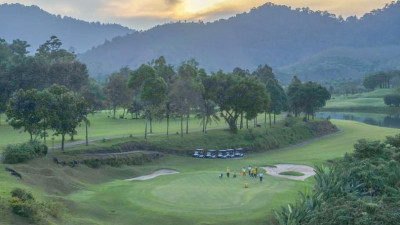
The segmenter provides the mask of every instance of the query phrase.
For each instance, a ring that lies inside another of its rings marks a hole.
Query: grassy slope
[[[271,165],[279,163],[293,163],[304,164],[313,166],[324,162],[329,159],[339,157],[352,150],[352,146],[359,138],[382,139],[388,135],[395,135],[399,130],[366,125],[351,121],[343,121],[335,120],[334,123],[345,132],[302,147],[282,152],[257,153],[239,160],[217,160],[197,159],[175,156],[168,156],[157,162],[144,166],[116,168],[103,168],[96,171],[83,166],[73,169],[66,167],[57,168],[48,160],[38,160],[25,165],[20,165],[14,168],[26,174],[40,173],[35,178],[25,179],[22,184],[11,177],[0,167],[0,196],[7,196],[12,186],[30,184],[35,195],[51,197],[60,196],[70,205],[70,211],[65,220],[72,224],[221,224],[263,224],[271,214],[271,210],[294,200],[299,192],[313,184],[313,179],[309,178],[306,182],[295,181],[267,176],[262,184],[255,180],[239,176],[236,180],[218,179],[217,174],[225,171],[228,166],[234,171],[249,165],[258,166]],[[150,173],[162,168],[166,168],[178,170],[180,174],[159,177],[153,180],[143,181],[126,182],[122,179]],[[43,187],[43,182],[50,182],[68,186],[70,191],[76,190],[72,194],[56,193]],[[246,181],[250,181],[250,189],[244,189],[242,185]],[[44,172],[45,168],[52,168],[54,174]]]
[[[377,89],[373,91],[365,93],[350,95],[347,96],[343,95],[334,95],[331,100],[329,100],[323,110],[327,111],[332,110],[343,110],[345,111],[350,110],[354,111],[361,110],[372,112],[370,110],[381,111],[384,109],[389,108],[385,105],[383,100],[384,96],[388,94],[397,93],[397,89]]]
[[[77,192],[67,197],[72,200],[80,203],[75,212],[82,218],[93,218],[98,215],[107,215],[98,220],[93,224],[108,224],[118,219],[120,224],[130,224],[133,220],[139,224],[160,224],[212,224],[263,224],[272,210],[292,201],[299,191],[314,184],[312,178],[304,182],[295,181],[267,176],[264,183],[239,176],[236,180],[218,179],[217,174],[224,171],[229,166],[234,172],[250,164],[254,166],[272,165],[279,163],[295,163],[311,165],[320,164],[329,159],[339,157],[352,150],[352,146],[359,138],[382,139],[386,136],[395,134],[398,130],[370,126],[350,121],[334,121],[340,128],[346,130],[342,134],[318,141],[312,144],[285,152],[265,153],[256,154],[241,160],[215,160],[185,159],[178,157],[171,157],[148,167],[148,173],[161,168],[175,169],[183,173],[176,175],[172,175],[146,181],[133,182],[115,181],[92,187],[89,191]],[[243,185],[246,180],[250,180],[250,189],[244,189]],[[100,207],[93,208],[94,204]]]
[[[119,119],[107,118],[112,115],[107,111],[102,111],[90,116],[91,125],[89,129],[89,138],[97,138],[118,136],[127,135],[144,135],[144,120],[142,119],[135,120],[127,119]],[[1,118],[2,122],[0,128],[0,154],[8,144],[20,143],[29,140],[29,134],[16,130],[6,124],[4,113]],[[153,134],[164,134],[166,131],[166,120],[153,122]],[[201,130],[200,120],[191,117],[189,124],[189,131],[197,131]],[[176,120],[171,120],[170,125],[170,133],[173,134],[180,131],[180,122],[177,118]],[[85,140],[85,127],[83,126],[77,129],[78,134],[75,136],[75,140]],[[217,123],[213,123],[208,126],[209,129],[218,128],[227,128],[227,124],[222,120]],[[258,123],[264,122],[264,115],[259,114],[258,119]],[[60,143],[61,137],[55,136],[55,144]],[[51,140],[51,136],[47,140],[48,147],[52,145]],[[122,112],[118,112],[117,115],[122,114]],[[249,125],[250,127],[253,123],[251,121]],[[277,118],[281,118],[279,114]]]

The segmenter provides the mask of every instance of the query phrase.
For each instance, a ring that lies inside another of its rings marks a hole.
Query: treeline
[[[30,134],[31,140],[41,137],[46,141],[47,130],[53,130],[55,135],[62,135],[62,149],[66,135],[70,135],[72,140],[76,132],[76,127],[83,121],[86,125],[86,140],[87,138],[88,114],[97,110],[112,109],[114,119],[118,108],[123,108],[123,114],[119,117],[124,119],[127,113],[145,119],[145,139],[148,132],[152,133],[152,121],[165,119],[167,123],[166,135],[169,135],[169,124],[171,117],[180,119],[180,135],[189,134],[189,121],[191,114],[201,120],[203,132],[207,132],[207,126],[222,119],[229,125],[231,133],[240,129],[249,128],[249,121],[253,120],[254,126],[258,126],[257,115],[264,112],[264,123],[266,123],[268,114],[270,125],[272,124],[272,114],[275,122],[275,116],[285,110],[290,110],[297,116],[304,111],[307,121],[330,97],[329,91],[314,82],[303,83],[295,77],[287,92],[280,85],[269,65],[260,65],[252,72],[236,67],[230,74],[221,71],[209,74],[193,59],[182,62],[177,68],[167,63],[163,56],[132,70],[126,67],[111,75],[103,85],[89,79],[85,65],[76,60],[75,55],[61,48],[61,41],[53,35],[50,40],[40,46],[35,55],[31,56],[26,53],[27,43],[17,40],[9,45],[2,40],[1,51],[4,59],[0,76],[2,85],[8,88],[1,89],[1,110],[6,112],[9,123],[16,129],[23,129]]]
[[[400,71],[395,70],[395,71],[380,72],[375,74],[369,75],[364,78],[363,83],[364,87],[369,90],[373,90],[376,88],[390,88],[391,86],[391,81],[395,78],[399,78],[400,76]]]
[[[302,224],[306,225],[317,224],[398,224],[400,218],[400,134],[393,137],[387,137],[386,142],[359,140],[354,146],[354,153],[345,155],[344,158],[336,160],[333,164],[327,167],[321,167],[317,168],[315,177],[316,183],[312,191],[308,191],[300,194],[300,198],[296,204],[290,204],[275,213],[275,224],[286,225],[293,225]]]
[[[309,120],[310,116],[314,119],[315,112],[322,107],[325,106],[326,101],[330,99],[331,95],[327,89],[319,84],[311,82],[302,83],[295,75],[288,87],[287,93],[288,97],[288,102],[290,111],[294,113],[296,117],[303,112],[305,115],[304,120]]]
[[[87,92],[89,83],[89,77],[86,65],[78,61],[75,54],[69,52],[61,48],[62,42],[55,36],[53,36],[38,48],[35,55],[29,55],[27,49],[29,45],[26,41],[16,40],[9,44],[4,39],[0,39],[0,114],[5,112],[7,102],[11,97],[13,93],[21,89],[26,90],[33,89],[42,90],[54,84],[66,86],[69,90],[82,93]]]

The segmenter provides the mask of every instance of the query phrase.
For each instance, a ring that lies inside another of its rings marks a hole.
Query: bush
[[[48,150],[47,146],[38,142],[39,141],[30,141],[30,142],[19,144],[13,145],[9,145],[7,146],[3,155],[4,159],[4,162],[9,164],[13,164],[25,162],[34,158],[42,157],[46,155]]]
[[[63,208],[62,204],[57,202],[37,202],[31,193],[19,188],[14,188],[11,193],[12,197],[10,201],[9,200],[11,211],[15,214],[24,217],[28,218],[32,222],[35,224],[40,224],[44,223],[48,215],[52,216],[53,218],[60,219],[62,214]]]
[[[354,151],[354,156],[357,158],[370,158],[378,156],[383,154],[385,145],[383,144],[379,141],[368,141],[364,139],[360,139],[354,146],[355,150]]]

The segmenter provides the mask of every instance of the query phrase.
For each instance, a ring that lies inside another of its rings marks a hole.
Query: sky
[[[0,4],[7,3],[20,3],[26,5],[36,5],[52,14],[72,17],[88,21],[99,21],[105,23],[117,23],[138,30],[146,30],[156,25],[180,20],[195,21],[211,21],[223,18],[227,18],[241,12],[249,11],[251,8],[259,6],[267,2],[299,8],[308,7],[313,10],[327,11],[334,14],[343,16],[344,18],[355,15],[359,17],[368,12],[374,9],[382,8],[393,0],[0,0]]]

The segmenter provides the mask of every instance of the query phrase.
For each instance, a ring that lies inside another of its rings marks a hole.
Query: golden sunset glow
[[[210,21],[221,18],[226,18],[242,12],[248,11],[252,8],[271,2],[275,4],[286,5],[296,8],[301,8],[308,7],[313,10],[327,11],[331,13],[345,17],[355,15],[360,16],[374,9],[382,8],[386,4],[391,2],[391,0],[298,0],[214,0],[59,0],[55,1],[43,0],[13,0],[9,1],[5,0],[0,0],[0,3],[19,3],[27,5],[35,4],[47,11],[54,14],[66,15],[91,21],[116,22],[124,24],[128,24],[132,27],[147,27],[151,26],[169,21],[186,20],[205,20]]]

